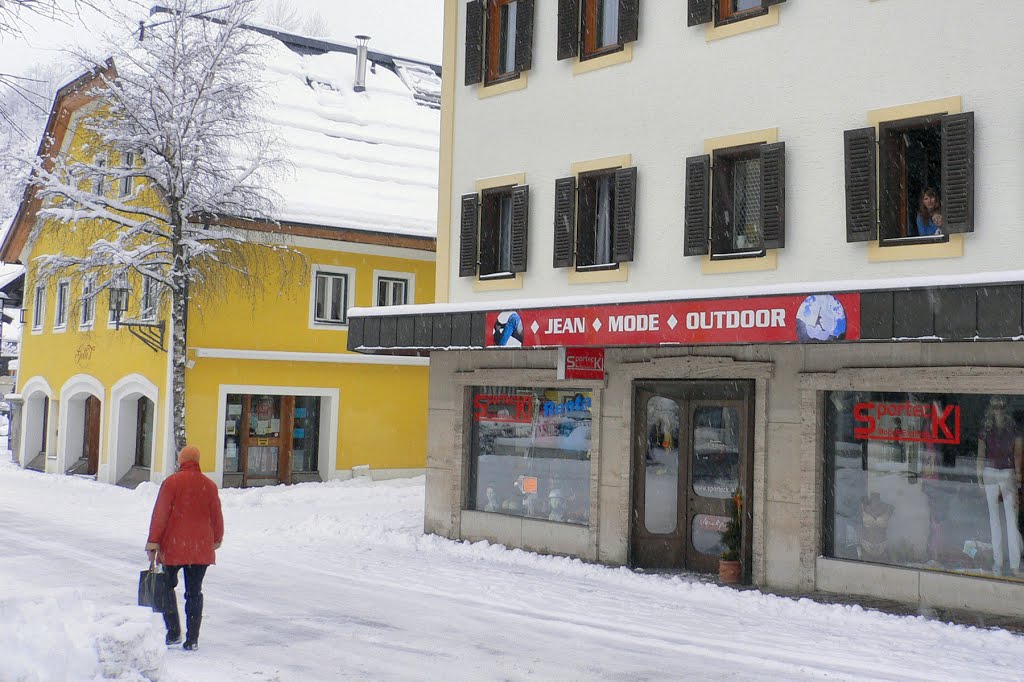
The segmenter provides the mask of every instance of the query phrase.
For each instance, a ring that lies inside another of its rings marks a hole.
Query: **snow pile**
[[[0,659],[0,679],[26,681],[110,679],[123,680],[161,680],[166,652],[162,620],[146,608],[123,606],[101,606],[83,598],[77,590],[65,589],[45,594],[0,599],[0,641],[5,652]]]

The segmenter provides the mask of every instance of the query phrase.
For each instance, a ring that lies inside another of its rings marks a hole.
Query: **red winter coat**
[[[152,516],[147,549],[159,544],[160,561],[167,566],[177,566],[193,564],[208,565],[215,563],[215,544],[219,546],[223,538],[224,526],[217,486],[202,473],[198,463],[189,461],[182,464],[179,471],[171,476],[162,483]]]

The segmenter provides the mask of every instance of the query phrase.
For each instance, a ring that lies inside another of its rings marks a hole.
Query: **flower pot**
[[[719,564],[719,578],[722,583],[731,584],[738,584],[741,580],[741,567],[739,561],[731,561],[720,559]]]

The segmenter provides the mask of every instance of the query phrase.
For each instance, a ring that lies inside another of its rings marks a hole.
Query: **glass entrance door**
[[[631,534],[631,563],[639,567],[715,573],[722,548],[720,540],[729,516],[732,495],[739,488],[745,501],[750,498],[751,439],[750,402],[753,392],[749,381],[697,382],[639,382],[635,389],[633,473],[633,496]],[[749,557],[750,524],[745,522],[743,556]]]

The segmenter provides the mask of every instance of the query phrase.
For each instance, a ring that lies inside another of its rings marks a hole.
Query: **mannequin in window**
[[[1005,399],[995,395],[990,401],[978,439],[978,457],[977,464],[979,480],[984,489],[988,505],[993,553],[993,574],[1002,575],[1004,555],[1002,518],[1005,516],[1008,557],[1011,571],[1016,575],[1021,575],[1021,537],[1018,525],[1018,491],[1021,479],[1022,454],[1024,439],[1008,411]]]
[[[934,236],[940,234],[944,220],[941,211],[941,202],[935,188],[928,187],[922,192],[916,222],[918,236]]]
[[[869,497],[863,498],[861,506],[863,527],[860,542],[860,556],[861,560],[884,562],[888,561],[887,531],[894,507],[881,499],[879,493],[873,491]]]
[[[501,510],[502,506],[498,499],[494,482],[487,484],[485,491],[485,500],[484,511],[491,512],[496,512]]]

